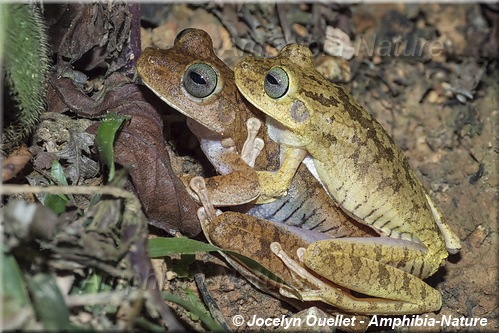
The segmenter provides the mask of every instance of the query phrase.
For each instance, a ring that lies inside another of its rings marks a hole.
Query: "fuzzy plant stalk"
[[[46,31],[46,27],[39,9],[36,5],[30,4],[0,2],[0,59],[2,68],[3,86],[3,119],[1,141],[1,152],[5,155],[26,140],[38,123],[40,115],[45,108],[45,100],[47,88],[47,80],[49,69],[49,55]]]

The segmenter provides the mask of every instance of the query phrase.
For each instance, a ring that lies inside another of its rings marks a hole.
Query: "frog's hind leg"
[[[310,297],[320,295],[324,296],[326,302],[348,311],[367,314],[409,314],[435,311],[441,308],[442,301],[441,294],[420,279],[435,273],[438,268],[438,264],[432,262],[426,249],[420,244],[381,237],[379,238],[354,238],[334,239],[312,243],[306,250],[303,257],[305,265],[314,272],[334,283],[346,288],[375,298],[360,298],[350,297],[347,304],[341,304],[344,300],[333,292],[327,289],[308,295]]]
[[[304,248],[299,248],[297,251],[297,255],[299,259],[300,263],[297,262],[290,257],[288,255],[282,248],[281,244],[278,242],[273,242],[270,246],[271,251],[287,266],[296,282],[303,285],[304,281],[316,286],[323,286],[324,282],[320,279],[315,276],[308,270],[304,267],[303,262],[303,258]],[[284,296],[292,298],[296,297],[293,292],[294,291],[284,286],[280,288],[280,293]],[[339,292],[346,295],[346,291],[342,291],[339,286],[335,286]],[[301,294],[305,293],[302,290]]]

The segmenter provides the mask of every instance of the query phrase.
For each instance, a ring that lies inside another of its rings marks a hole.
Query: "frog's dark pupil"
[[[203,77],[203,76],[193,71],[192,70],[189,74],[190,79],[195,82],[195,83],[204,85],[208,83],[206,81]]]
[[[277,85],[278,83],[278,82],[274,76],[273,76],[269,73],[268,75],[267,73],[266,79],[269,83],[273,85]]]

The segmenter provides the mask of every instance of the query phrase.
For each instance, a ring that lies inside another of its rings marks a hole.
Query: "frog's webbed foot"
[[[429,204],[435,220],[444,238],[446,245],[447,251],[451,254],[456,254],[461,248],[460,240],[458,236],[452,231],[450,227],[445,221],[441,213],[429,195],[426,192],[426,198]]]
[[[256,137],[261,126],[261,121],[256,118],[249,118],[246,123],[247,128],[248,132],[247,138],[243,145],[241,153],[242,158],[249,166],[254,167],[256,159],[259,155],[264,146],[264,143],[262,139]]]
[[[281,245],[277,242],[273,242],[270,247],[272,252],[283,261],[290,271],[296,282],[303,284],[302,280],[305,281],[309,284],[319,289],[326,284],[324,282],[313,275],[304,267],[300,264],[303,263],[303,256],[305,252],[305,248],[299,248],[297,251],[297,256],[298,256],[300,263],[295,261],[282,249]],[[279,291],[283,296],[291,298],[297,298],[294,291],[286,286],[282,286]],[[296,278],[297,275],[300,279]]]
[[[211,224],[216,218],[223,213],[219,210],[215,209],[209,197],[205,182],[202,177],[197,176],[192,178],[190,182],[190,186],[192,189],[198,196],[203,206],[198,209],[197,214],[199,220],[204,234],[208,241],[212,243],[210,232]]]

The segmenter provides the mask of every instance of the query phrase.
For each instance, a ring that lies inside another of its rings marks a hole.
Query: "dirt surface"
[[[403,149],[421,180],[443,212],[452,228],[462,241],[462,250],[449,258],[444,267],[426,282],[443,292],[444,305],[440,311],[426,317],[438,319],[445,315],[470,318],[487,318],[488,324],[484,327],[472,327],[479,331],[490,331],[497,327],[497,267],[497,214],[498,187],[497,159],[498,97],[497,62],[484,59],[476,48],[478,40],[472,40],[469,30],[486,24],[479,5],[426,5],[416,6],[399,4],[384,6],[360,5],[352,7],[352,19],[357,41],[363,36],[367,41],[374,36],[404,37],[411,28],[414,34],[437,30],[440,36],[429,40],[446,46],[446,53],[436,52],[423,62],[406,57],[371,55],[364,48],[350,61],[346,75],[353,78],[349,85],[355,98],[371,112]],[[262,318],[288,315],[295,311],[272,298],[258,292],[231,270],[207,264],[201,269],[205,272],[208,289],[220,307],[232,329],[243,330],[250,328],[245,325],[238,328],[232,325],[231,318],[237,314],[249,319],[254,315]],[[154,29],[144,29],[142,33],[143,46],[152,45],[163,47],[171,44],[176,33],[186,27],[204,28],[213,37],[216,53],[230,64],[243,53],[234,54],[229,35],[222,25],[203,9],[189,9],[182,6],[172,8],[171,18],[182,16],[182,20],[168,19],[166,23]],[[449,86],[473,90],[473,98],[459,102]],[[430,331],[467,331],[467,327],[439,327],[426,328]],[[319,62],[325,75],[331,74],[329,63],[334,60],[327,56]],[[170,283],[170,289],[179,290],[181,284],[177,281]],[[420,331],[422,327],[411,327],[408,331]]]

